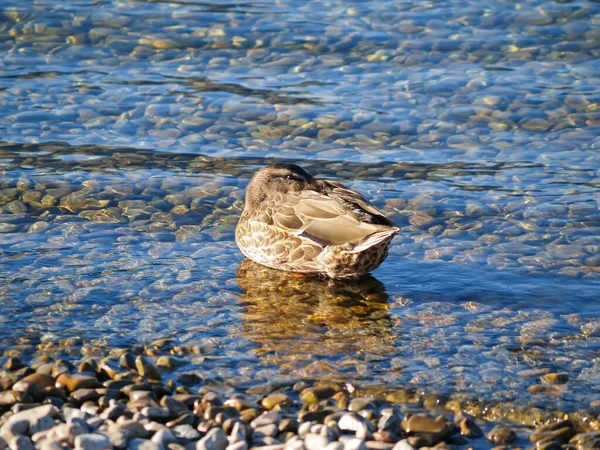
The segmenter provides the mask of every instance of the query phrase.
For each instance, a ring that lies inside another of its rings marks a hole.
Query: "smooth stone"
[[[377,427],[379,431],[388,431],[395,434],[400,434],[402,430],[401,426],[402,422],[399,416],[395,414],[386,414],[381,417],[378,422],[378,426]]]
[[[309,404],[316,403],[322,399],[329,398],[333,396],[337,391],[331,387],[325,386],[315,386],[304,389],[300,394],[300,398],[303,403],[307,403]]]
[[[397,440],[395,438],[393,442],[385,442],[381,441],[371,440],[365,442],[366,448],[369,450],[392,450]]]
[[[64,447],[58,442],[47,439],[43,439],[37,446],[38,450],[64,450]]]
[[[338,426],[340,429],[345,431],[362,432],[369,430],[369,426],[370,424],[368,420],[361,416],[356,413],[346,413],[340,418],[338,422]]]
[[[101,434],[93,434],[82,434],[75,437],[75,449],[86,450],[111,450],[112,446],[110,440],[105,436]]]
[[[355,438],[348,440],[344,442],[344,450],[368,450],[365,441],[361,439]]]
[[[15,404],[23,402],[23,393],[19,391],[11,390],[7,390],[9,391],[4,391],[0,393],[0,407],[9,407]]]
[[[563,447],[560,442],[554,440],[548,439],[550,440],[544,440],[540,441],[536,444],[536,448],[539,450],[563,450]]]
[[[102,433],[110,440],[111,445],[115,448],[121,449],[125,447],[127,443],[128,438],[127,434],[120,430],[111,430]]]
[[[118,430],[124,433],[128,436],[134,438],[145,440],[150,438],[151,433],[147,430],[144,427],[141,423],[135,420],[125,420],[119,419],[119,422],[112,424],[108,426],[109,431]]]
[[[184,424],[173,427],[172,432],[175,437],[179,439],[192,440],[198,439],[200,437],[200,433],[192,426],[187,424]]]
[[[406,439],[403,439],[395,444],[392,450],[415,450],[415,446],[414,448]]]
[[[408,433],[426,433],[443,434],[448,431],[448,422],[444,417],[434,418],[431,416],[424,414],[415,414],[406,419],[402,423],[402,428]]]
[[[258,428],[262,426],[273,424],[279,424],[281,417],[279,411],[274,410],[267,412],[262,414],[250,422],[250,426],[253,428]]]
[[[458,423],[460,430],[460,434],[467,437],[472,438],[477,438],[483,436],[483,432],[479,426],[471,419],[466,417],[461,418]]]
[[[562,420],[554,422],[550,422],[544,425],[539,426],[535,429],[534,433],[538,433],[558,430],[564,428],[573,429],[573,425],[572,421],[567,419],[568,420]]]
[[[354,412],[360,411],[364,409],[376,409],[374,402],[372,398],[355,398],[351,400],[348,409],[349,411]]]
[[[289,400],[288,396],[284,394],[272,394],[262,399],[261,404],[264,408],[270,410],[276,406],[285,403]]]
[[[244,441],[238,441],[231,444],[226,447],[226,450],[248,450],[248,444]]]
[[[48,417],[52,419],[56,419],[60,418],[60,411],[55,405],[46,404],[19,412],[12,415],[0,429],[0,434],[2,434],[2,430],[6,427],[19,422],[26,422],[28,426],[32,426],[43,417]]]
[[[231,431],[230,435],[228,439],[230,443],[233,443],[241,441],[247,442],[248,438],[245,427],[239,422],[236,422],[233,427]]]
[[[504,445],[514,441],[517,439],[516,433],[511,429],[507,427],[497,426],[488,432],[487,437],[490,442],[500,445]]]
[[[63,442],[67,442],[72,445],[76,436],[87,433],[87,430],[82,427],[78,424],[71,424],[61,423],[48,430],[47,439],[54,440]]]
[[[115,420],[121,416],[125,413],[125,406],[121,403],[114,400],[110,400],[109,406],[103,411],[99,415],[101,419],[106,420],[110,419],[111,420]]]
[[[56,420],[51,417],[47,416],[43,416],[33,420],[30,424],[29,430],[29,434],[34,434],[38,432],[45,431],[49,430],[55,426],[56,426]]]
[[[343,444],[339,442],[331,442],[323,449],[326,450],[344,450],[344,444]]]
[[[149,358],[140,354],[135,360],[135,363],[138,373],[142,376],[151,380],[161,381],[162,377],[159,370]]]
[[[0,435],[4,440],[9,441],[15,436],[22,435],[26,433],[30,425],[29,421],[25,419],[17,420],[13,420],[12,417],[0,427]]]
[[[95,377],[82,374],[78,373],[72,374],[67,373],[63,373],[56,378],[55,386],[59,388],[65,389],[69,392],[73,392],[79,389],[86,388],[98,388],[103,386],[99,382]]]
[[[186,405],[186,404],[182,402],[177,400],[170,396],[164,396],[160,402],[161,406],[165,407],[171,413],[176,416],[190,412],[190,409]]]
[[[564,373],[548,373],[540,377],[541,381],[545,383],[553,385],[564,384],[568,382],[569,378],[568,374],[563,372]]]
[[[172,443],[174,443],[177,441],[176,438],[170,430],[166,429],[162,429],[155,432],[151,439],[152,441],[165,447]]]
[[[278,432],[278,427],[274,422],[273,424],[263,425],[265,426],[258,427],[254,429],[253,438],[260,438],[266,436],[274,437]]]
[[[213,428],[208,432],[206,436],[199,440],[196,445],[196,450],[224,450],[228,447],[228,442],[227,437],[223,430],[219,428]]]
[[[574,434],[574,430],[570,427],[563,427],[558,429],[549,431],[535,432],[531,434],[529,438],[531,442],[537,443],[536,442],[549,439],[556,440],[560,441],[561,443],[565,443],[569,441]]]
[[[308,433],[304,439],[304,444],[307,450],[321,450],[328,445],[329,441],[326,437],[312,433]]]
[[[297,420],[293,418],[283,418],[279,424],[278,428],[280,432],[290,432],[297,433],[299,425]]]
[[[164,447],[161,445],[146,439],[136,438],[129,441],[127,447],[128,450],[164,450]]]
[[[49,388],[54,386],[55,382],[54,378],[48,375],[40,373],[33,373],[23,378],[20,382],[26,382],[35,384],[41,388]]]
[[[99,399],[101,396],[100,392],[96,389],[86,388],[81,388],[71,393],[71,397],[81,404],[87,401],[93,401]]]
[[[149,406],[151,407],[146,407],[141,410],[142,414],[155,421],[164,422],[168,421],[171,417],[171,413],[166,409],[161,407],[153,406]]]
[[[10,450],[35,450],[35,447],[33,443],[30,438],[26,436],[21,435],[19,436],[15,436],[9,441],[9,445]]]

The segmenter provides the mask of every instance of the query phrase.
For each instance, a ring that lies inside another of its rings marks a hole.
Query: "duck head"
[[[300,167],[294,164],[274,164],[261,169],[253,177],[247,187],[245,203],[247,209],[257,208],[267,197],[276,193],[281,193],[298,192],[307,189],[318,189],[318,185],[313,177]]]

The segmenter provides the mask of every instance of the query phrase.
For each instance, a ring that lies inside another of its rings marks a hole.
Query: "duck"
[[[275,269],[300,274],[340,279],[360,277],[377,268],[386,259],[391,241],[400,230],[398,226],[357,192],[336,181],[317,179],[296,164],[278,163],[260,169],[253,176],[246,189],[245,204],[235,231],[235,241],[245,257],[259,264]]]

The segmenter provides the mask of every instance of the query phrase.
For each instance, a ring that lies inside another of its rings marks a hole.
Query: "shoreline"
[[[146,354],[122,351],[120,356],[56,359],[42,356],[28,366],[17,357],[9,357],[0,373],[1,392],[0,447],[52,449],[66,448],[97,449],[229,449],[262,448],[270,450],[354,449],[407,450],[414,448],[514,448],[534,445],[539,449],[570,448],[593,448],[600,436],[600,424],[594,412],[545,411],[534,407],[522,410],[505,403],[495,405],[475,404],[426,393],[414,388],[392,390],[380,394],[326,380],[301,380],[291,385],[257,386],[241,392],[219,393],[215,386],[197,386],[200,379],[184,373],[176,380],[163,381],[170,357],[147,349]]]

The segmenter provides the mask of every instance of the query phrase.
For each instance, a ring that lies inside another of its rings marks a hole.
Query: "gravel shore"
[[[600,448],[600,423],[594,413],[543,412],[535,408],[524,411],[513,410],[497,420],[486,420],[503,409],[497,405],[477,408],[458,401],[411,390],[394,391],[378,396],[364,396],[351,384],[339,385],[326,381],[298,381],[289,386],[274,386],[242,392],[208,387],[193,387],[193,381],[180,376],[183,382],[163,381],[163,365],[167,365],[169,356],[156,357],[124,351],[119,356],[73,360],[40,358],[27,366],[17,357],[7,359],[0,374],[0,406],[4,412],[0,420],[0,448],[20,449],[162,449],[239,450],[251,448],[270,450],[365,450],[409,450],[413,448],[502,448],[571,449]]]

